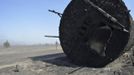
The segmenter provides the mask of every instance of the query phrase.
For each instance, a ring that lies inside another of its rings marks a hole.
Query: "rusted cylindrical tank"
[[[131,32],[130,17],[129,11],[122,0],[72,0],[67,7],[64,12],[62,16],[59,29],[60,35],[60,40],[63,50],[69,59],[74,63],[80,65],[94,67],[102,67],[113,61],[117,58],[125,51],[126,47],[128,48],[128,40],[129,42]],[[115,22],[111,19],[113,18],[117,19],[117,22]],[[96,6],[100,8],[97,9],[95,8]],[[112,18],[110,17],[109,16],[109,15],[113,17]],[[122,28],[120,27],[124,27],[124,29]],[[108,17],[107,15],[108,13]]]

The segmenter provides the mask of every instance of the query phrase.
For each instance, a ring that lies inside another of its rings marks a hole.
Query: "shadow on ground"
[[[41,61],[49,63],[54,65],[66,67],[79,67],[76,65],[72,64],[70,60],[68,59],[64,53],[57,53],[55,54],[50,54],[41,56],[31,57],[29,58],[32,59],[34,61]]]

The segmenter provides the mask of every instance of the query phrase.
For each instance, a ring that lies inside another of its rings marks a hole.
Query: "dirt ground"
[[[97,68],[83,67],[72,64],[66,56],[59,47],[57,51],[54,47],[51,47],[51,49],[42,47],[33,47],[35,48],[30,47],[26,48],[22,47],[25,48],[20,50],[23,50],[18,56],[20,55],[21,58],[16,58],[14,60],[17,62],[13,62],[9,64],[3,65],[0,61],[1,66],[0,71],[0,75],[134,75],[134,68],[133,63],[132,61],[134,57],[132,55],[134,49],[132,47],[131,51],[127,52],[119,58],[110,64],[103,68]],[[6,54],[9,55],[13,53],[13,55],[16,55],[16,53],[14,54],[15,53],[8,51],[10,52]],[[27,53],[26,49],[33,50],[28,53]],[[21,56],[24,55],[25,55],[25,57]],[[38,50],[38,51],[35,50],[39,49]],[[2,54],[0,55],[1,57],[2,55]],[[24,53],[26,52],[27,54]],[[19,59],[19,63],[18,60],[18,59]],[[20,49],[19,47],[18,49]],[[19,53],[18,51],[17,53]],[[45,49],[47,50],[44,50]]]

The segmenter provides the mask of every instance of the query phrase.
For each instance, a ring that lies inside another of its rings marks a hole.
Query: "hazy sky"
[[[49,39],[44,37],[45,34],[56,35],[58,35],[58,30],[60,18],[56,15],[48,12],[48,9],[53,9],[57,11],[62,13],[64,9],[70,1],[71,0],[0,0],[0,43],[1,43],[6,40],[8,40],[13,43],[24,44],[31,44],[46,43],[50,43],[55,42],[56,39]],[[132,16],[134,16],[134,0],[124,0],[126,4],[131,11]]]

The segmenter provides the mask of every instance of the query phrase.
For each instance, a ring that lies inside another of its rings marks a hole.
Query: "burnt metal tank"
[[[93,67],[102,67],[108,64],[113,61],[121,55],[128,47],[128,42],[130,39],[131,30],[130,20],[130,16],[129,11],[122,0],[72,0],[66,8],[61,18],[59,30],[59,36],[61,44],[62,47],[64,52],[71,61],[72,62],[78,65]]]

